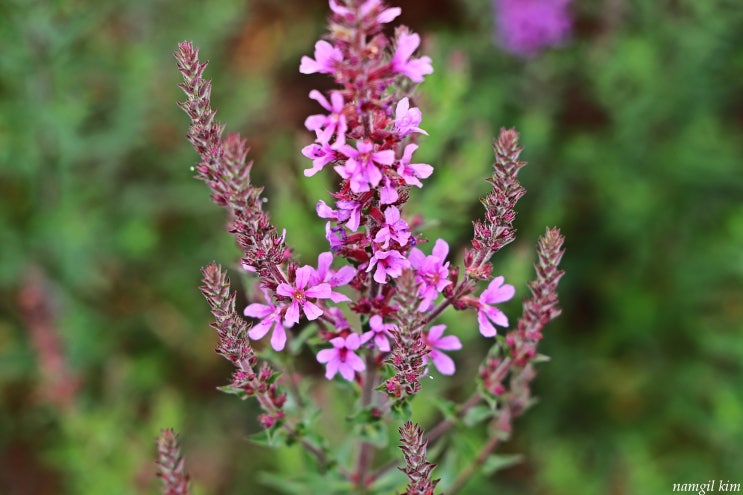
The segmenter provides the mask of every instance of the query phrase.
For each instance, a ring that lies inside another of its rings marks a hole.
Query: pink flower
[[[279,284],[276,290],[277,294],[291,298],[292,302],[286,312],[284,323],[289,327],[299,321],[299,310],[302,309],[308,320],[314,320],[318,318],[323,314],[323,310],[315,304],[307,299],[309,298],[324,299],[330,298],[331,292],[331,286],[327,283],[320,283],[307,287],[314,271],[312,267],[308,266],[304,266],[296,270],[294,286],[284,283]]]
[[[287,339],[285,329],[294,325],[288,325],[284,327],[281,322],[281,315],[283,307],[274,305],[271,300],[270,296],[266,290],[262,289],[267,305],[256,303],[248,305],[244,310],[244,315],[249,317],[262,319],[259,323],[250,328],[248,335],[251,340],[260,340],[273,328],[273,332],[270,340],[272,348],[277,351],[283,350]]]
[[[330,245],[331,251],[335,251],[341,248],[345,245],[347,237],[346,236],[346,230],[342,227],[333,227],[331,222],[327,222],[325,228],[326,234],[326,238]]]
[[[343,59],[343,55],[341,51],[326,41],[323,40],[316,42],[314,55],[315,59],[305,56],[302,57],[299,71],[304,74],[321,73],[333,73],[336,67]]]
[[[395,122],[394,127],[399,137],[403,137],[414,132],[418,132],[427,135],[429,134],[417,126],[421,123],[422,117],[420,110],[416,107],[410,109],[408,96],[398,102],[395,113]]]
[[[313,285],[324,282],[328,283],[331,288],[347,285],[353,279],[356,274],[356,270],[352,267],[347,265],[336,271],[330,269],[333,260],[333,256],[331,252],[323,252],[318,257],[318,266],[310,280],[309,284]],[[330,291],[330,299],[335,303],[351,301],[346,295],[336,292]]]
[[[450,335],[442,338],[446,325],[441,324],[432,326],[428,332],[424,334],[424,339],[429,350],[428,358],[430,358],[438,371],[444,375],[452,375],[455,371],[455,365],[453,360],[447,355],[440,351],[445,350],[458,350],[462,348],[461,342],[456,336]]]
[[[309,116],[305,121],[305,126],[308,130],[313,131],[324,130],[323,135],[327,134],[328,138],[334,134],[337,134],[336,145],[345,143],[345,135],[347,128],[347,124],[346,119],[342,112],[345,104],[342,96],[340,92],[334,91],[330,93],[331,99],[329,103],[322,93],[316,90],[312,90],[308,96],[315,100],[330,113],[329,115],[319,114]]]
[[[307,177],[311,177],[324,168],[324,166],[338,158],[336,150],[326,141],[328,140],[321,141],[322,131],[318,130],[317,133],[320,144],[316,143],[306,146],[301,150],[302,154],[313,161],[313,167],[304,170],[304,175]]]
[[[405,30],[401,30],[398,37],[396,50],[390,63],[392,71],[406,76],[414,82],[419,83],[424,80],[424,75],[431,74],[433,71],[430,58],[426,56],[414,59],[410,59],[410,57],[420,44],[420,35],[413,33],[409,33]]]
[[[380,191],[380,204],[393,204],[399,199],[399,195],[395,186],[389,177],[385,175],[383,179],[383,185]]]
[[[438,239],[433,249],[432,255],[425,256],[421,250],[417,248],[413,248],[408,256],[411,266],[416,270],[416,281],[419,285],[417,294],[423,298],[418,311],[427,311],[431,306],[433,301],[444,288],[451,284],[448,269],[449,263],[444,261],[448,254],[449,248],[448,244],[442,239]]]
[[[339,209],[335,210],[331,209],[323,200],[317,202],[316,211],[320,218],[333,219],[340,223],[346,222],[346,226],[351,230],[355,232],[359,227],[361,215],[361,203],[351,200],[338,200],[336,203]]]
[[[419,179],[424,179],[429,177],[433,171],[433,167],[428,164],[411,164],[412,155],[419,145],[411,143],[406,146],[405,148],[397,170],[398,175],[409,185],[414,185],[420,188],[422,184]]]
[[[396,241],[401,247],[407,245],[410,235],[408,224],[402,219],[399,210],[394,206],[389,206],[384,210],[385,221],[383,226],[377,233],[373,241],[379,243],[383,249],[388,249],[390,240]]]
[[[358,334],[351,333],[346,337],[337,337],[330,340],[334,348],[328,349],[324,349],[318,352],[317,357],[318,362],[326,364],[326,370],[325,377],[330,380],[339,372],[346,380],[350,381],[354,380],[355,372],[360,372],[365,370],[365,364],[361,358],[354,352],[361,346],[361,340]]]
[[[402,270],[410,267],[410,264],[402,254],[394,250],[392,251],[376,251],[374,254],[366,271],[369,272],[376,266],[376,270],[373,277],[376,282],[381,283],[386,283],[388,274],[391,278],[396,278],[402,275]]]
[[[385,324],[381,316],[377,315],[373,315],[370,319],[369,322],[371,330],[363,334],[361,338],[363,344],[364,343],[374,338],[374,344],[381,352],[389,352],[391,348],[388,338],[393,338],[389,331],[397,327],[396,325],[389,323]]]
[[[350,184],[351,190],[355,193],[370,191],[370,187],[377,187],[383,177],[381,172],[376,165],[390,165],[395,161],[394,150],[373,151],[373,144],[365,141],[357,142],[357,149],[349,145],[345,145],[339,148],[340,152],[346,155],[348,159],[344,165],[334,167],[341,177],[345,179],[350,179]]]
[[[502,46],[509,52],[526,57],[535,55],[544,48],[562,43],[569,35],[571,28],[571,17],[568,9],[570,0],[493,0],[493,6],[495,11],[497,30],[497,36]]]
[[[504,327],[508,327],[508,320],[505,314],[499,309],[488,305],[504,302],[509,300],[515,295],[515,288],[511,285],[507,284],[503,285],[504,279],[502,275],[492,280],[486,290],[482,292],[479,298],[478,315],[478,321],[481,334],[486,337],[491,337],[495,336],[497,332],[492,323]]]

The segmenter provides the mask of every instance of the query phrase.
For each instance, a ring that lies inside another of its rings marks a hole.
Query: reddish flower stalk
[[[283,420],[284,416],[283,406],[286,400],[286,395],[278,392],[274,381],[276,373],[265,362],[257,372],[258,359],[248,340],[248,324],[235,310],[236,293],[230,290],[230,281],[219,265],[212,263],[202,270],[203,277],[200,289],[209,304],[215,320],[211,325],[217,332],[219,339],[216,351],[232,363],[236,368],[233,374],[232,383],[221,390],[240,395],[256,397],[265,412],[258,418],[265,428],[270,428]]]
[[[488,279],[493,268],[489,261],[496,252],[514,240],[516,231],[513,227],[513,222],[516,216],[515,206],[517,202],[526,192],[517,179],[518,171],[527,163],[519,160],[519,156],[522,150],[518,143],[519,133],[512,129],[507,130],[502,128],[498,138],[494,143],[495,161],[493,165],[493,174],[488,180],[493,187],[486,197],[481,200],[486,209],[485,221],[475,221],[472,248],[465,253],[466,274],[476,280]]]
[[[401,448],[405,462],[405,467],[397,468],[407,475],[409,481],[406,492],[401,495],[433,495],[435,488],[440,479],[432,479],[431,476],[436,465],[428,462],[426,454],[427,443],[423,437],[424,433],[423,429],[417,424],[408,421],[398,430],[401,438]]]
[[[189,480],[189,475],[185,473],[184,464],[184,459],[181,454],[178,436],[172,429],[164,429],[156,441],[158,456],[157,464],[159,471],[157,475],[162,481],[162,486],[161,491],[163,495],[187,495],[190,493],[188,488]]]
[[[274,289],[281,283],[287,281],[277,268],[291,257],[283,238],[271,224],[268,213],[262,210],[261,188],[253,186],[250,182],[250,171],[253,163],[247,161],[248,146],[237,134],[230,134],[226,139],[222,139],[223,125],[215,121],[216,111],[211,108],[211,81],[203,79],[203,74],[208,62],[200,63],[197,49],[189,42],[182,42],[174,54],[184,82],[178,85],[187,96],[187,100],[178,104],[190,117],[191,123],[187,137],[200,156],[200,161],[195,168],[197,178],[202,180],[211,188],[212,201],[228,209],[230,221],[227,230],[234,235],[243,253],[243,264],[253,271],[257,271],[265,286]]]

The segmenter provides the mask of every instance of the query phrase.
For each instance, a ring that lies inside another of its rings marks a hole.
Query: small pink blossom
[[[323,135],[328,135],[328,141],[333,134],[337,135],[335,147],[345,142],[345,134],[347,130],[347,123],[343,111],[345,103],[340,92],[334,91],[330,93],[330,103],[322,93],[316,90],[312,90],[308,96],[315,100],[330,113],[329,115],[317,114],[309,116],[305,121],[305,126],[308,130],[313,131],[324,130]]]
[[[300,315],[299,310],[302,309],[308,320],[314,320],[318,318],[323,314],[323,310],[307,298],[324,299],[330,298],[331,292],[331,286],[327,283],[320,283],[312,285],[308,288],[309,282],[315,270],[309,266],[304,266],[296,270],[294,286],[284,283],[279,284],[276,290],[276,294],[291,298],[291,304],[287,309],[284,322],[286,326],[290,326],[297,323]]]
[[[317,132],[319,144],[315,143],[306,146],[301,150],[302,154],[313,161],[313,167],[304,170],[304,175],[307,177],[311,177],[323,169],[325,165],[337,159],[338,157],[336,150],[325,140],[320,140],[320,137],[325,135],[319,129]]]
[[[270,342],[273,349],[277,351],[283,350],[287,339],[285,330],[293,325],[284,326],[281,321],[281,316],[283,307],[274,305],[268,292],[264,289],[261,289],[268,304],[253,303],[247,306],[244,310],[244,315],[249,317],[261,319],[259,323],[251,327],[248,333],[249,338],[253,340],[260,340],[273,328],[273,330]]]
[[[380,191],[380,203],[384,205],[385,204],[393,204],[399,199],[399,195],[397,189],[392,181],[389,177],[385,175],[383,179],[383,185]]]
[[[446,325],[442,324],[432,326],[427,333],[424,333],[424,339],[429,350],[428,358],[430,358],[437,370],[444,375],[452,375],[455,371],[455,363],[450,357],[442,352],[444,350],[458,350],[462,348],[461,342],[456,336],[450,335],[442,338]]]
[[[343,55],[339,48],[333,47],[328,41],[320,40],[315,45],[314,59],[307,56],[302,57],[299,71],[304,74],[321,73],[333,73],[339,63],[343,61]]]
[[[330,380],[339,372],[343,378],[349,381],[353,380],[356,372],[360,372],[365,370],[365,362],[354,352],[361,346],[361,340],[358,334],[352,333],[345,337],[337,337],[330,340],[334,348],[324,349],[318,352],[317,357],[318,362],[326,364],[326,370],[325,377]]]
[[[402,254],[395,250],[389,251],[380,251],[375,252],[366,270],[369,273],[376,265],[376,270],[373,277],[376,282],[381,283],[386,283],[388,274],[392,278],[396,278],[402,275],[402,271],[410,266],[409,262]]]
[[[356,231],[360,225],[361,211],[361,203],[351,200],[338,200],[336,203],[338,210],[334,210],[327,205],[323,200],[317,202],[316,211],[320,218],[333,219],[340,223],[346,222],[346,226],[352,231]]]
[[[416,270],[416,281],[419,285],[417,294],[423,298],[418,311],[427,311],[431,306],[433,301],[444,288],[451,284],[448,270],[449,262],[444,263],[449,251],[449,245],[442,239],[438,239],[435,244],[432,254],[427,256],[418,248],[413,248],[408,256],[411,266]]]
[[[409,33],[405,30],[401,30],[397,40],[397,45],[396,50],[390,63],[392,71],[406,76],[414,82],[419,83],[424,80],[424,75],[431,74],[433,70],[430,57],[426,56],[414,59],[410,59],[410,57],[420,44],[420,36],[415,33]]]
[[[399,101],[396,107],[394,128],[400,138],[416,132],[428,135],[426,131],[417,127],[421,123],[422,117],[420,110],[416,107],[410,108],[409,99],[407,96]]]
[[[524,57],[530,57],[535,55],[543,49],[552,46],[558,45],[565,41],[570,34],[572,21],[569,9],[570,0],[492,0],[495,13],[498,39],[503,48],[512,53]]]
[[[334,272],[330,267],[333,260],[333,256],[331,252],[323,252],[318,257],[318,267],[315,271],[309,282],[310,285],[315,285],[324,282],[328,283],[331,288],[347,285],[353,279],[356,274],[356,270],[352,267],[347,265]],[[346,295],[334,291],[330,291],[330,299],[335,303],[351,301]]]
[[[479,298],[478,315],[478,321],[481,334],[486,337],[491,337],[495,336],[497,332],[492,323],[504,327],[508,327],[508,320],[505,314],[497,308],[489,305],[508,301],[515,295],[515,288],[511,285],[507,284],[503,285],[504,279],[502,275],[492,280],[487,289],[483,291]]]
[[[350,187],[353,192],[357,193],[369,191],[373,187],[377,187],[383,176],[377,165],[391,165],[395,160],[394,150],[373,151],[374,147],[372,143],[363,141],[357,143],[357,148],[347,145],[340,147],[339,151],[348,157],[346,164],[334,167],[340,176],[345,179],[350,179]]]
[[[411,143],[405,147],[402,158],[400,160],[397,172],[407,185],[414,185],[420,188],[422,184],[419,179],[424,179],[429,177],[433,171],[433,167],[428,164],[411,164],[412,155],[418,148],[417,144]]]
[[[375,234],[374,242],[381,244],[382,249],[387,249],[391,240],[396,241],[401,247],[406,245],[410,237],[410,233],[408,225],[401,217],[400,213],[397,207],[393,206],[389,206],[384,210],[385,221],[382,228]]]
[[[374,315],[370,318],[369,322],[371,330],[370,330],[362,335],[362,344],[373,339],[375,346],[382,352],[389,352],[391,349],[390,343],[388,339],[392,338],[390,331],[396,328],[396,325],[389,323],[384,323],[382,317],[378,315]]]

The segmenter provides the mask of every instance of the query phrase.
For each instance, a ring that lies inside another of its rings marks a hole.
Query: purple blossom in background
[[[445,324],[433,325],[427,334],[425,334],[425,341],[429,349],[428,359],[430,358],[437,370],[444,375],[453,375],[455,371],[455,365],[453,360],[447,355],[440,351],[445,350],[458,350],[462,348],[461,342],[456,336],[450,335],[442,338],[443,333],[446,328]]]
[[[361,340],[358,334],[353,333],[345,337],[337,337],[330,340],[334,348],[328,349],[324,349],[318,352],[317,357],[318,362],[326,364],[326,379],[332,379],[338,371],[347,381],[352,381],[356,372],[360,372],[365,370],[365,366],[364,362],[355,352],[361,345]]]
[[[570,35],[571,25],[571,17],[568,9],[570,0],[493,0],[497,41],[505,50],[517,55],[527,57],[535,55],[544,48],[561,44]]]
[[[479,298],[478,321],[481,334],[486,337],[491,337],[495,336],[497,332],[492,323],[504,327],[508,327],[508,320],[505,314],[501,310],[489,305],[508,301],[515,295],[515,289],[512,285],[504,284],[504,276],[499,276],[492,280],[485,291],[483,291]]]
[[[311,278],[309,284],[314,285],[324,282],[328,283],[331,288],[347,285],[355,276],[356,270],[350,266],[344,266],[336,271],[330,269],[333,260],[333,256],[331,252],[323,252],[318,257],[318,267]],[[330,298],[334,303],[351,301],[346,295],[337,292],[331,291]]]

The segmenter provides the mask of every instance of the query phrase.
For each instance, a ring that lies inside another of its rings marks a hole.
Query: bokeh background
[[[188,119],[174,104],[181,98],[172,52],[180,40],[193,40],[208,60],[218,117],[251,142],[255,182],[265,185],[273,218],[303,258],[311,261],[326,245],[312,206],[331,187],[329,174],[307,180],[298,172],[309,165],[298,151],[313,139],[302,127],[305,116],[320,109],[306,96],[310,89],[331,87],[325,77],[299,75],[298,64],[324,29],[326,6],[323,0],[98,0],[4,0],[0,5],[0,337],[0,492],[7,494],[157,493],[153,462],[155,437],[163,426],[179,430],[196,494],[276,493],[264,471],[284,476],[304,468],[296,449],[276,452],[246,442],[245,436],[258,430],[255,406],[216,391],[229,378],[230,366],[215,354],[207,308],[198,291],[199,267],[213,260],[231,266],[238,253],[224,229],[224,216],[189,170],[197,158],[184,138]],[[559,225],[567,238],[561,294],[564,315],[547,329],[543,350],[553,358],[541,367],[535,388],[541,402],[517,423],[517,434],[501,451],[524,455],[516,465],[473,480],[463,493],[538,494],[663,494],[676,482],[743,481],[743,6],[739,0],[573,0],[573,34],[566,43],[526,59],[505,52],[494,40],[492,7],[487,0],[404,1],[401,21],[424,35],[423,51],[433,58],[435,71],[416,93],[430,137],[422,139],[418,158],[438,167],[423,191],[414,191],[410,209],[425,214],[429,237],[444,236],[460,256],[468,241],[492,160],[491,141],[502,125],[520,130],[528,164],[520,176],[528,192],[519,205],[519,239],[501,252],[495,266],[526,297],[535,241],[546,225]],[[430,386],[439,394],[456,399],[470,389],[482,347],[472,315],[444,317],[468,349],[455,356],[461,373]],[[479,431],[457,435],[453,447],[475,450]],[[426,422],[437,416],[429,400],[416,403],[416,414]],[[304,365],[306,374],[322,374],[311,358]],[[520,302],[505,307],[514,322]]]

